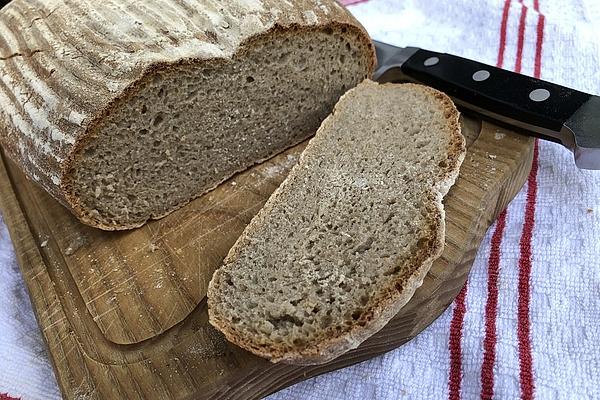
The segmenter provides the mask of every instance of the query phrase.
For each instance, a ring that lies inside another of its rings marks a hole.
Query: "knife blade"
[[[514,128],[523,133],[560,143],[573,152],[577,168],[600,170],[600,97],[548,82],[449,54],[434,52],[414,47],[397,47],[374,40],[378,64],[374,74],[374,79],[380,82],[391,82],[410,81],[428,85],[446,93],[460,106],[483,117]]]

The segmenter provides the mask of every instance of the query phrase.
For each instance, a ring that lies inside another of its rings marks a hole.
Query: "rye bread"
[[[208,290],[209,320],[230,341],[270,361],[300,364],[324,363],[355,347],[382,328],[412,296],[444,246],[444,211],[442,199],[456,179],[465,153],[465,144],[458,121],[459,113],[446,95],[427,87],[413,84],[378,84],[366,80],[343,96],[330,116],[325,120],[289,175],[247,227],[213,277]]]
[[[333,0],[250,0],[219,1],[215,0],[80,1],[50,0],[33,4],[26,0],[13,0],[0,11],[0,141],[7,155],[30,177],[87,224],[107,230],[128,229],[142,225],[146,221],[164,216],[238,172],[311,136],[341,95],[371,74],[374,62],[374,50],[366,32],[348,11]]]

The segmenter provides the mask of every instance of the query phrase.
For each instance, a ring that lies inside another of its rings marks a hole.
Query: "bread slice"
[[[456,179],[465,153],[465,142],[460,130],[457,110],[447,96],[428,87],[412,84],[380,84],[365,81],[342,97],[332,113],[324,122],[287,178],[245,230],[213,277],[208,290],[209,322],[224,333],[228,340],[258,355],[274,361],[301,364],[314,364],[326,362],[355,347],[382,328],[412,296],[421,284],[433,261],[440,256],[444,243],[444,211],[442,199]]]
[[[195,0],[45,1],[32,6],[30,0],[14,0],[0,10],[0,142],[9,156],[34,180],[88,225],[110,230],[134,228],[151,219],[160,218],[237,173],[313,135],[343,93],[370,75],[374,64],[374,49],[366,32],[350,13],[334,0],[304,1],[270,0]]]

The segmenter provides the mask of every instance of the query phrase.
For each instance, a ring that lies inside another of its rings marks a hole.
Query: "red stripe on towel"
[[[449,400],[459,400],[460,398],[462,379],[462,333],[464,318],[466,311],[466,299],[468,282],[465,284],[454,301],[455,305],[450,326],[450,337],[449,341],[450,361],[449,386]]]
[[[523,3],[521,6],[521,13],[519,22],[518,33],[517,53],[516,58],[514,70],[517,74],[521,72],[522,64],[523,52],[525,33],[526,26],[527,8]]]
[[[534,68],[534,77],[539,78],[541,75],[541,62],[543,42],[544,38],[545,16],[539,12],[539,2],[536,0],[534,3],[534,9],[538,12],[537,35],[536,48]]]
[[[490,254],[488,262],[487,298],[485,310],[485,336],[483,344],[484,350],[484,356],[481,373],[481,385],[482,383],[481,396],[482,399],[492,399],[494,394],[494,373],[493,369],[496,355],[496,344],[497,340],[496,331],[497,307],[498,303],[498,282],[500,267],[500,257],[501,259],[500,247],[502,242],[506,221],[506,210],[499,215],[494,232],[492,237]]]
[[[7,393],[0,393],[0,400],[22,400],[19,398],[17,398],[9,396]]]
[[[511,0],[505,0],[502,16],[500,31],[500,42],[498,51],[497,66],[498,68],[502,68],[504,60],[504,56],[506,45],[506,39],[508,20],[511,2]]]
[[[534,156],[532,168],[528,180],[527,201],[525,211],[525,218],[520,243],[519,276],[518,289],[518,321],[517,330],[519,350],[521,397],[523,399],[532,399],[533,395],[534,387],[532,367],[533,362],[532,358],[531,339],[530,335],[531,327],[529,314],[530,306],[530,296],[531,288],[530,281],[532,264],[531,259],[532,236],[535,223],[535,211],[537,195],[538,147],[538,143],[536,140],[534,150]]]
[[[527,202],[525,212],[525,218],[520,243],[519,275],[518,324],[517,329],[519,350],[521,398],[525,400],[533,399],[535,386],[533,375],[533,357],[531,341],[530,303],[531,297],[532,240],[535,223],[535,213],[537,198],[537,180],[539,153],[538,142],[536,138],[534,150],[534,157],[531,171],[528,180]],[[539,10],[539,0],[534,0],[534,9],[538,14],[536,49],[534,68],[534,77],[541,78],[541,65],[544,36],[545,17]]]

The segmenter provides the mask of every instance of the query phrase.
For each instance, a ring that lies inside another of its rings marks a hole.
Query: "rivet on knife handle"
[[[438,53],[416,48],[400,48],[375,41],[378,60],[378,68],[375,73],[375,79],[382,81],[411,80],[431,86],[448,94],[458,104],[481,115],[526,131],[528,133],[541,138],[561,143],[574,152],[577,167],[588,169],[600,169],[600,97],[592,95],[548,82],[448,54]]]

